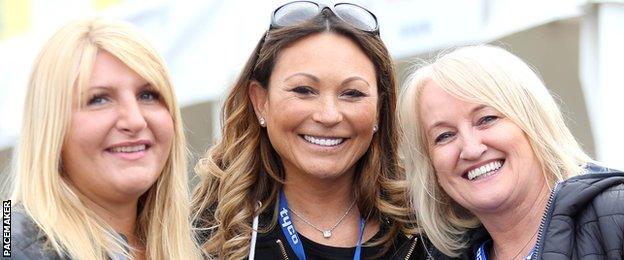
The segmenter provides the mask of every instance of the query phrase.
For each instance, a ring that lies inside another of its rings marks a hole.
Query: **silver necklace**
[[[329,238],[332,236],[332,232],[344,219],[350,212],[354,206],[355,204],[355,199],[354,199],[351,204],[342,216],[338,219],[336,223],[328,229],[322,229],[313,224],[301,215],[291,208],[290,209],[291,212],[305,223],[318,231],[322,233],[324,238]]]
[[[519,256],[522,251],[526,248],[529,243],[535,236],[538,233],[539,229],[539,227],[535,232],[524,245],[514,256],[515,257],[511,258],[512,260]],[[496,259],[499,259],[495,248],[494,245],[492,246],[494,253],[494,255]]]

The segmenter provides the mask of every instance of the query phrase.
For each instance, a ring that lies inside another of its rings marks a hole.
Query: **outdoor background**
[[[374,12],[379,19],[381,35],[397,64],[399,77],[403,79],[416,60],[433,58],[440,51],[454,46],[478,43],[491,43],[502,46],[524,59],[538,71],[551,91],[557,96],[567,118],[568,125],[589,154],[610,166],[624,169],[624,107],[623,71],[624,67],[624,1],[547,0],[352,0]],[[44,41],[61,26],[71,20],[95,15],[126,20],[136,25],[145,33],[167,62],[182,110],[193,163],[210,145],[218,137],[220,125],[218,114],[221,100],[264,31],[268,28],[271,11],[287,0],[231,0],[225,1],[151,0],[0,0],[0,181],[8,176],[13,150],[19,140],[24,97],[31,66]]]

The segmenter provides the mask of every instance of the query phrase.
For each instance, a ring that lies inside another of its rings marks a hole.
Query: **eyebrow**
[[[93,85],[95,86],[90,86],[85,89],[85,90],[96,89],[109,89],[114,88],[110,85]],[[148,83],[142,85],[138,87],[138,89],[142,89],[149,88],[155,89],[152,84]]]
[[[363,81],[366,85],[370,87],[370,85],[368,81],[363,78],[359,76],[352,76],[342,81],[341,85],[345,85],[351,82],[361,80],[359,81]]]
[[[300,73],[296,73],[292,75],[291,75],[284,79],[284,81],[286,81],[292,78],[297,76],[301,76],[309,78],[315,82],[320,82],[320,79],[317,77],[311,74],[302,72],[298,72]]]
[[[308,73],[300,72],[289,76],[283,80],[286,81],[297,76],[301,76],[306,77],[312,80],[316,83],[317,83],[321,81],[318,77]],[[363,78],[359,76],[353,76],[346,79],[341,82],[341,85],[345,85],[351,82],[359,80],[364,82],[367,86],[370,86],[369,82]]]
[[[427,132],[429,132],[433,129],[437,127],[445,124],[447,122],[443,121],[437,121],[429,127],[428,126]],[[481,104],[471,109],[470,113],[473,114],[489,106],[482,104]]]

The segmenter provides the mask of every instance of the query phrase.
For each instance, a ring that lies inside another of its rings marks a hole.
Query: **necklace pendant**
[[[330,238],[332,234],[331,231],[332,230],[324,230],[323,233],[323,237],[326,238]]]

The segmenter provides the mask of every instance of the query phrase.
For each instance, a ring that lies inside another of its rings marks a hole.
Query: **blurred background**
[[[366,7],[377,15],[380,25],[381,35],[397,64],[399,77],[403,79],[417,60],[434,58],[437,53],[454,46],[478,43],[490,43],[504,47],[524,59],[539,72],[546,84],[557,97],[566,116],[568,125],[590,155],[612,167],[623,169],[624,131],[624,108],[617,104],[624,101],[624,78],[624,1],[547,0],[349,0]],[[269,25],[271,11],[289,0],[230,0],[226,1],[204,0],[0,0],[0,165],[1,179],[5,179],[10,171],[13,149],[18,141],[27,83],[32,64],[43,43],[59,28],[68,21],[78,18],[98,16],[120,19],[133,23],[145,33],[167,62],[182,110],[187,136],[192,154],[191,166],[218,136],[220,127],[219,112],[222,99],[257,42]]]

